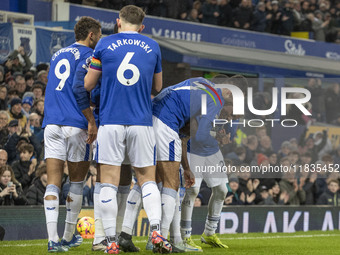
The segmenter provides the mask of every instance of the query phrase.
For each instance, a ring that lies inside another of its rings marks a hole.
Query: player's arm
[[[188,161],[187,150],[187,145],[190,138],[189,136],[184,136],[181,138],[182,144],[182,154],[181,163],[184,170],[185,186],[185,188],[189,188],[195,184],[195,178],[192,172],[191,171],[190,166]]]
[[[88,72],[85,77],[84,81],[84,85],[85,89],[89,92],[93,90],[95,88],[98,81],[100,77],[102,72],[94,69],[92,69],[91,66]]]
[[[153,79],[153,89],[157,91],[158,92],[160,92],[162,88],[162,82],[163,84],[162,77],[162,72],[158,72],[160,73],[155,73]]]

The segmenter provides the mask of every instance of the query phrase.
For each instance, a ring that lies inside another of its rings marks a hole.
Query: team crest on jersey
[[[66,46],[65,43],[66,39],[66,35],[64,35],[61,33],[52,33],[51,36],[50,51],[51,55],[52,55],[58,51]]]
[[[11,40],[7,37],[0,36],[0,62],[2,62],[6,61],[7,58],[11,51],[10,41]]]
[[[20,37],[20,41],[21,41],[20,45],[24,48],[24,50],[27,55],[27,56],[31,56],[32,52],[32,49],[30,45],[30,38],[24,37]]]

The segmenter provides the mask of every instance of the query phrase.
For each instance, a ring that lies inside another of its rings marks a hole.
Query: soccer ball
[[[81,236],[85,237],[88,236],[88,239],[89,237],[94,235],[95,231],[94,219],[90,217],[82,217],[82,218],[78,220],[77,226],[77,230]]]

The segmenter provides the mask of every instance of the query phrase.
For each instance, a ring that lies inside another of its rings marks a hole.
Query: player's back
[[[98,61],[100,67],[102,72],[102,79],[100,105],[100,115],[101,125],[113,124],[120,125],[137,125],[152,126],[152,106],[150,98],[154,74],[161,72],[161,58],[159,45],[153,40],[136,32],[122,32],[101,39],[97,45],[94,54],[94,61]]]
[[[215,85],[204,78],[199,77],[195,78],[188,79],[182,82],[172,86],[170,86],[165,89],[158,95],[153,99],[153,115],[160,119],[164,123],[177,132],[192,118],[196,117],[197,115],[201,114],[201,95],[207,92],[198,88],[201,87],[205,88],[206,85],[212,87]],[[208,100],[209,105],[213,103],[213,101]]]
[[[93,51],[92,49],[83,45],[76,43],[60,50],[53,55],[50,64],[50,69],[48,77],[48,82],[45,93],[45,101],[43,127],[49,124],[72,126],[84,129],[87,129],[87,121],[78,106],[72,90],[72,85],[74,81],[75,72],[82,59],[90,57]]]

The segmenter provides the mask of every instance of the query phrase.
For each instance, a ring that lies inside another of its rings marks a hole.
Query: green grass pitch
[[[256,254],[263,255],[267,254],[274,255],[289,254],[300,255],[304,254],[308,255],[315,254],[319,255],[322,254],[328,255],[335,254],[340,254],[340,231],[329,231],[325,232],[319,231],[311,231],[307,232],[298,232],[290,234],[279,233],[273,234],[254,233],[244,234],[230,234],[220,235],[220,239],[229,246],[229,249],[212,248],[202,243],[203,254],[220,254],[251,255]],[[0,254],[30,254],[34,255],[43,254],[47,254],[47,240],[28,240],[26,241],[6,241],[0,242]],[[102,252],[91,252],[91,239],[87,239],[81,246],[70,250],[67,254],[102,254]],[[154,254],[150,251],[145,251],[145,247],[147,239],[146,237],[134,237],[133,239],[136,245],[141,248],[140,254]],[[200,243],[200,236],[193,236],[195,243]]]

